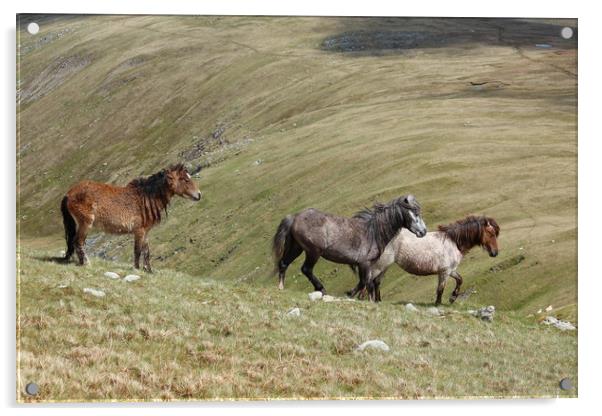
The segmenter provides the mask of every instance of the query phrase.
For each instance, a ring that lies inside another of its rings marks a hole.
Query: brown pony
[[[151,272],[148,236],[150,229],[161,221],[163,209],[167,215],[167,207],[174,194],[197,201],[201,200],[201,194],[188,172],[182,164],[176,164],[148,177],[135,179],[124,187],[90,181],[82,181],[70,188],[61,203],[67,248],[64,260],[68,262],[75,250],[79,259],[79,266],[88,262],[84,249],[86,237],[93,225],[101,228],[104,232],[112,234],[134,234],[135,240],[134,249],[135,267],[140,268],[140,255],[144,257],[144,270]]]

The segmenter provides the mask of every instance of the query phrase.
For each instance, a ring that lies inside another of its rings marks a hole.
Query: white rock
[[[537,314],[541,314],[543,312],[542,309],[539,309],[537,312]]]
[[[411,303],[409,303],[405,305],[405,309],[408,311],[413,312],[418,312],[418,308],[417,308]]]
[[[111,272],[106,272],[105,271],[104,276],[113,279],[119,279],[120,277],[117,273]]]
[[[323,295],[323,293],[319,291],[315,291],[310,293],[309,292],[308,296],[311,301],[314,301],[322,299]]]
[[[495,308],[493,305],[489,305],[491,306],[484,307],[476,311],[475,316],[481,319],[489,322],[493,321],[493,317],[495,313]]]
[[[548,325],[552,325],[561,330],[574,330],[577,328],[569,322],[565,321],[558,320],[557,318],[551,316],[547,316],[542,322],[544,324]]]
[[[69,287],[69,285],[67,284],[59,284],[57,287],[60,289],[64,289]]]
[[[293,316],[297,317],[301,315],[301,310],[297,307],[295,308],[293,308],[287,312],[288,317],[289,316]]]
[[[435,316],[440,316],[441,314],[440,310],[436,307],[430,307],[425,311],[429,314]]]
[[[552,305],[550,305],[544,309],[546,310],[544,311],[548,312],[552,310],[553,309]]]
[[[371,349],[375,349],[383,351],[389,351],[390,349],[388,345],[384,342],[380,340],[369,340],[359,345],[356,349],[358,351],[364,351],[364,350],[369,348]]]
[[[98,297],[103,297],[106,295],[104,291],[96,289],[89,288],[85,288],[83,289],[84,293],[85,293]]]
[[[337,300],[334,296],[328,295],[323,295],[322,298],[323,301],[326,302],[332,302],[336,300]]]
[[[132,282],[140,279],[141,277],[138,275],[130,274],[132,275],[127,275],[123,280],[126,282]]]

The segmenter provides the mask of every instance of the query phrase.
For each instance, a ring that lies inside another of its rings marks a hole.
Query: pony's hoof
[[[457,297],[458,296],[451,296],[449,299],[449,303],[452,304],[456,301]]]

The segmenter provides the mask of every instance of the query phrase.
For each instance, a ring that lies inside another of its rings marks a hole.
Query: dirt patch
[[[575,35],[570,39],[564,39],[559,35],[563,26],[536,21],[526,21],[519,19],[482,19],[476,18],[456,19],[410,18],[385,19],[381,18],[367,18],[363,19],[344,19],[341,32],[325,38],[321,44],[321,49],[330,52],[365,54],[376,54],[400,52],[407,50],[423,48],[439,48],[449,46],[467,46],[479,44],[531,47],[544,45],[550,49],[576,48],[577,27],[573,28]]]
[[[179,153],[179,156],[186,161],[192,161],[212,151],[229,143],[224,136],[226,129],[225,125],[219,124],[211,134],[206,137],[193,136],[194,141],[191,147]]]
[[[34,101],[49,93],[62,85],[69,79],[89,65],[93,60],[92,55],[85,55],[77,54],[66,57],[59,57],[48,66],[23,89],[19,93],[19,101],[23,104]]]
[[[426,32],[384,31],[356,31],[354,32],[347,32],[330,37],[324,40],[322,44],[322,49],[329,51],[340,52],[358,52],[372,50],[388,50],[411,49],[429,46],[439,45],[443,46],[451,40],[444,35]]]
[[[500,272],[517,265],[523,261],[525,260],[525,256],[521,254],[508,259],[503,261],[490,268],[489,271],[491,273],[495,273]]]

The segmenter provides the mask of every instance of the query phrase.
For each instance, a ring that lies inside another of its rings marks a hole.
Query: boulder
[[[319,300],[323,298],[323,293],[319,291],[315,291],[310,293],[309,292],[308,296],[311,301],[314,301]]]
[[[120,278],[119,274],[112,272],[107,271],[107,272],[104,273],[104,276],[109,278],[112,279],[118,279]]]
[[[91,295],[97,297],[103,297],[106,295],[104,291],[96,289],[89,288],[85,288],[84,287],[83,292]]]
[[[369,340],[359,345],[356,349],[356,351],[363,351],[367,349],[373,349],[387,352],[391,349],[390,348],[386,343],[380,340]]]
[[[125,276],[123,280],[126,282],[132,282],[140,279],[141,277],[138,275],[130,274],[132,275],[129,275]]]
[[[474,316],[488,322],[492,322],[495,312],[495,308],[493,305],[489,305],[491,306],[484,307],[478,310],[474,311]]]
[[[567,321],[562,321],[552,316],[547,316],[542,322],[542,323],[547,325],[551,325],[561,330],[575,330],[576,328],[574,325]]]
[[[413,312],[418,312],[418,308],[417,308],[411,303],[409,303],[405,305],[405,307],[406,311]]]
[[[293,308],[288,311],[287,314],[289,316],[297,317],[301,315],[301,310],[297,307],[295,308]]]

